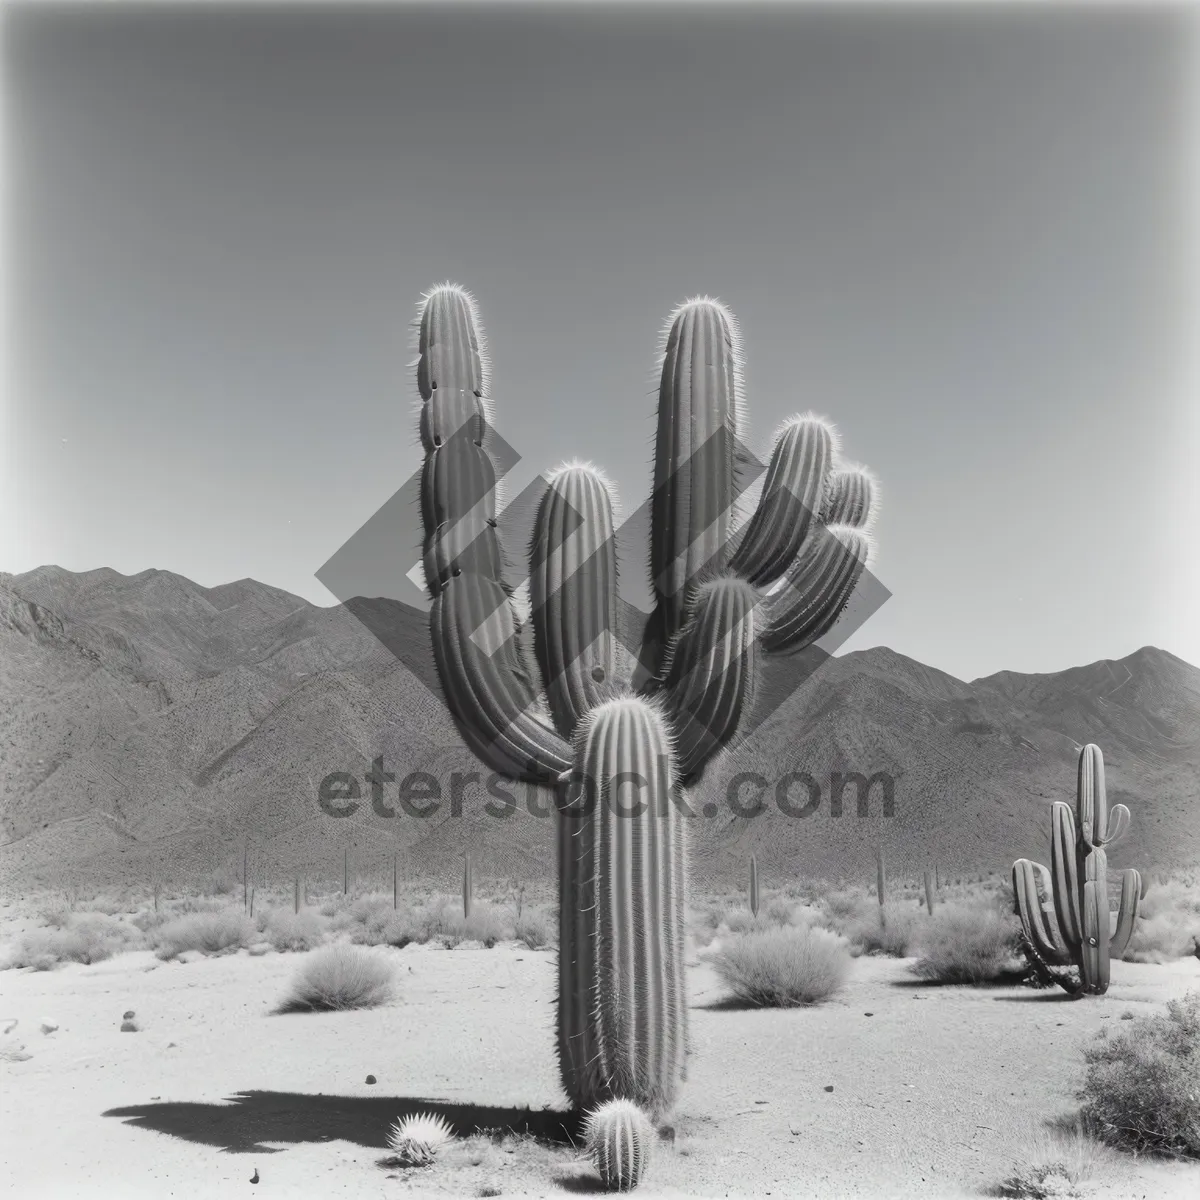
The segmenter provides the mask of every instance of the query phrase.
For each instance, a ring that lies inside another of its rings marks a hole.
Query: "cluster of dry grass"
[[[523,896],[512,900],[482,899],[474,904],[469,918],[463,916],[461,897],[412,895],[395,898],[390,894],[335,895],[295,909],[291,896],[257,894],[253,917],[245,912],[241,888],[215,879],[206,894],[178,896],[98,895],[88,901],[67,893],[33,902],[35,927],[24,931],[5,949],[3,967],[49,970],[66,962],[95,963],[127,950],[151,950],[166,961],[190,952],[215,956],[257,946],[281,952],[305,952],[340,940],[365,945],[439,944],[449,949],[467,942],[490,947],[515,940],[534,950],[551,949],[557,942],[557,921],[553,905],[525,903]]]

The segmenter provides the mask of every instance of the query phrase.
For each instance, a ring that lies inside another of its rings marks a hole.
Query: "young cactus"
[[[453,1130],[441,1116],[424,1113],[415,1113],[395,1122],[389,1131],[389,1146],[398,1164],[408,1167],[428,1166],[434,1162],[438,1154],[453,1138]]]
[[[1052,870],[1025,858],[1014,862],[1012,872],[1015,909],[1021,920],[1025,942],[1037,965],[1075,966],[1079,974],[1078,984],[1055,975],[1056,981],[1072,994],[1104,994],[1109,987],[1110,957],[1122,958],[1136,923],[1142,891],[1140,873],[1134,869],[1123,870],[1120,903],[1114,924],[1108,905],[1106,848],[1125,833],[1131,817],[1125,804],[1107,808],[1103,757],[1099,747],[1089,744],[1079,752],[1076,815],[1064,801],[1052,805]]]
[[[707,296],[688,301],[672,313],[663,347],[651,512],[650,568],[655,607],[634,645],[621,644],[630,609],[618,599],[613,490],[599,470],[573,463],[550,474],[536,514],[529,560],[533,662],[527,662],[504,572],[498,532],[484,341],[474,300],[461,287],[447,283],[428,292],[420,309],[417,380],[422,400],[424,563],[435,662],[448,708],[469,747],[492,769],[510,778],[556,787],[560,926],[558,1045],[564,1087],[579,1108],[628,1099],[658,1118],[670,1110],[684,1074],[687,1014],[683,966],[686,861],[685,792],[715,755],[735,739],[752,704],[759,653],[794,654],[823,636],[843,612],[866,566],[876,486],[868,472],[840,461],[835,430],[815,415],[792,418],[778,434],[756,510],[741,529],[735,518],[748,459],[738,438],[743,405],[740,336],[731,312]]]
[[[648,1164],[655,1136],[653,1125],[645,1114],[634,1104],[625,1100],[613,1100],[603,1104],[587,1115],[585,1126],[586,1147],[595,1164],[607,1191],[630,1191],[637,1187]]]

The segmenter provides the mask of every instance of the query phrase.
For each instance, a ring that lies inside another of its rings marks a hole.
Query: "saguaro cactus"
[[[1082,748],[1078,762],[1076,815],[1064,801],[1052,804],[1052,869],[1025,858],[1014,862],[1012,872],[1015,910],[1021,919],[1025,942],[1037,965],[1076,966],[1079,982],[1054,976],[1064,989],[1077,994],[1104,994],[1109,986],[1110,957],[1122,958],[1136,922],[1142,892],[1139,871],[1130,868],[1122,872],[1120,904],[1114,921],[1108,904],[1106,848],[1125,833],[1131,817],[1125,804],[1107,808],[1103,757],[1099,747],[1090,744]]]
[[[760,904],[758,870],[756,856],[752,854],[750,858],[748,891],[749,907],[753,916],[757,918]]]
[[[464,863],[462,883],[462,899],[464,919],[470,919],[473,902],[473,870],[471,857],[468,851],[464,856]]]
[[[612,488],[597,468],[575,462],[550,473],[537,511],[530,551],[531,626],[539,685],[524,655],[498,539],[486,353],[475,302],[461,287],[449,283],[431,290],[420,304],[418,379],[422,401],[424,563],[435,661],[448,708],[471,749],[498,773],[557,789],[560,914],[558,1048],[565,1089],[580,1108],[626,1099],[660,1116],[671,1108],[684,1073],[686,1030],[683,964],[687,793],[714,755],[734,739],[750,705],[759,650],[787,654],[807,647],[830,629],[847,604],[867,562],[875,485],[865,469],[840,462],[833,426],[817,416],[793,417],[778,434],[758,506],[743,527],[735,519],[749,461],[738,439],[743,404],[740,335],[731,312],[707,296],[689,301],[671,313],[663,349],[651,515],[650,569],[655,605],[638,643],[626,649],[618,595]]]

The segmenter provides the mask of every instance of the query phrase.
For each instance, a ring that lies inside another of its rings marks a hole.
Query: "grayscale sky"
[[[884,484],[877,573],[895,595],[848,645],[884,644],[966,679],[1001,669],[1050,671],[1155,644],[1200,664],[1196,372],[1186,334],[1197,330],[1196,16],[1186,8],[808,8],[350,7],[89,6],[74,12],[44,3],[5,6],[6,364],[0,570],[165,567],[210,586],[247,575],[332,604],[313,573],[418,467],[408,323],[421,290],[449,277],[476,291],[492,346],[498,431],[523,457],[516,480],[577,455],[604,465],[632,509],[648,492],[654,357],[661,320],[677,301],[702,290],[726,300],[743,322],[753,443],[758,449],[785,415],[814,408],[839,422],[848,455],[872,465]]]

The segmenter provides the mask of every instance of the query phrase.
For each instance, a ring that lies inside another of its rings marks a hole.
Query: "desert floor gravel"
[[[398,997],[383,1009],[326,1014],[272,1015],[304,955],[228,956],[179,965],[134,952],[94,966],[0,973],[0,1016],[20,1022],[4,1042],[24,1041],[28,1060],[1,1062],[3,1174],[14,1197],[356,1197],[457,1195],[557,1196],[598,1191],[598,1179],[565,1133],[553,1046],[555,954],[511,946],[488,948],[372,950],[395,964]],[[689,967],[693,1055],[672,1141],[661,1142],[641,1193],[648,1196],[903,1197],[974,1197],[986,1194],[1023,1163],[1046,1121],[1072,1112],[1083,1069],[1080,1047],[1102,1027],[1200,986],[1200,962],[1190,958],[1168,966],[1114,965],[1110,994],[1083,1002],[1019,988],[938,988],[914,981],[903,960],[858,959],[843,995],[818,1008],[764,1011],[730,1008],[717,978],[702,960]],[[1122,1199],[1200,1196],[1200,1166],[1119,1157],[1085,1194]],[[403,1170],[384,1166],[389,1124],[418,1109],[444,1113],[461,1138],[431,1169]],[[135,1010],[139,1033],[119,1031],[128,1009]],[[482,1135],[496,1126],[519,1132],[496,1140]],[[43,1018],[59,1027],[44,1035]]]

